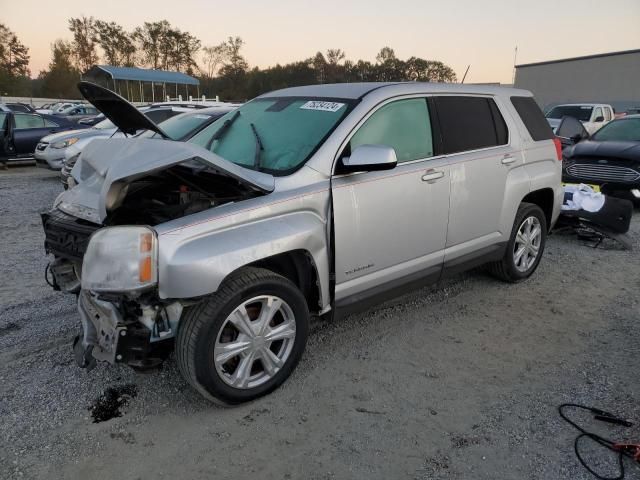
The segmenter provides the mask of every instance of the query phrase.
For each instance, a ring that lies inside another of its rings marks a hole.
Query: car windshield
[[[303,165],[341,121],[351,109],[353,101],[337,99],[322,101],[310,98],[292,97],[262,98],[254,100],[227,114],[193,137],[190,141],[203,147],[238,165],[248,168],[280,175],[286,175]]]
[[[565,116],[569,116],[577,119],[581,121],[589,121],[593,108],[594,107],[588,106],[579,106],[566,105],[555,107],[547,113],[546,117],[554,119],[560,119]]]
[[[609,123],[601,128],[592,136],[592,140],[599,141],[627,141],[640,142],[640,118],[630,118],[626,119],[620,119]]]
[[[212,116],[216,117],[220,117],[220,114],[197,114],[188,112],[170,118],[159,123],[159,125],[166,134],[173,140],[182,140],[191,136],[193,132],[201,128],[203,125],[211,120]],[[145,131],[140,137],[154,138],[159,137],[158,133],[151,131]]]

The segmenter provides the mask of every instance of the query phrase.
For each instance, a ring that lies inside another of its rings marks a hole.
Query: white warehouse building
[[[529,90],[533,93],[541,107],[547,109],[560,103],[600,103],[611,104],[618,113],[640,108],[640,49],[632,50],[516,65],[515,87]]]

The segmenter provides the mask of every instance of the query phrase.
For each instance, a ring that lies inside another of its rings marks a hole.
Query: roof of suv
[[[431,93],[446,93],[491,94],[503,93],[507,92],[512,95],[532,96],[529,91],[499,86],[444,83],[410,82],[366,82],[364,83],[344,83],[313,85],[287,88],[267,93],[260,97],[310,97],[350,99],[360,99],[372,91],[385,88],[406,89],[408,93],[413,93],[419,90],[427,91]]]

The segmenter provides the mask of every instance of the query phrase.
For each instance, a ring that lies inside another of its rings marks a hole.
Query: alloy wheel
[[[295,341],[296,331],[296,323],[292,309],[283,299],[270,295],[261,295],[245,301],[227,317],[218,334],[214,349],[214,362],[217,373],[226,384],[239,389],[247,389],[256,387],[270,380],[281,370],[291,353]]]
[[[534,265],[540,253],[540,249],[542,238],[542,229],[540,221],[536,216],[528,216],[521,224],[519,228],[515,239],[513,257],[516,269],[521,272],[526,272]]]

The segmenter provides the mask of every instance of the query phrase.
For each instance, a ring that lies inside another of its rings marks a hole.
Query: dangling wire
[[[569,418],[563,411],[569,408],[585,410],[594,414],[594,419],[615,425],[627,427],[632,427],[632,423],[603,410],[583,405],[571,403],[565,403],[558,407],[559,415],[568,423],[580,432],[574,441],[574,449],[576,456],[583,467],[599,480],[621,480],[625,478],[625,466],[624,459],[625,457],[635,461],[640,465],[640,445],[615,442],[609,439],[588,431]],[[598,473],[588,464],[583,456],[580,452],[580,445],[585,438],[588,438],[607,449],[617,454],[618,462],[618,474],[615,476],[604,476]]]

